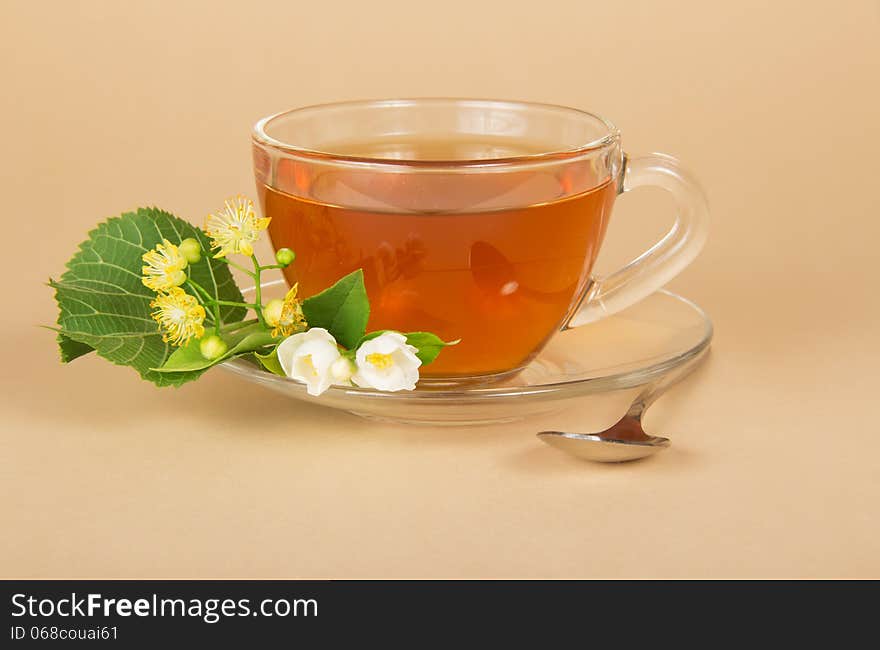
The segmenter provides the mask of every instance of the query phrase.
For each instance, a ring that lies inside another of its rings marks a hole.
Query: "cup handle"
[[[698,182],[674,157],[663,154],[654,153],[633,159],[624,156],[621,192],[627,192],[641,186],[656,186],[671,192],[676,203],[677,214],[674,224],[662,239],[622,268],[606,276],[593,278],[578,306],[562,329],[566,329],[595,321],[619,311],[645,298],[666,284],[692,262],[702,248],[707,238],[709,217],[707,198]]]

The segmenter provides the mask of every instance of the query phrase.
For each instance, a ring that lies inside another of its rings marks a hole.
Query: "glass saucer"
[[[353,387],[332,387],[318,398],[308,395],[305,386],[296,381],[268,373],[246,358],[233,359],[220,366],[248,380],[297,399],[349,412],[363,417],[412,424],[461,426],[511,421],[561,410],[574,404],[600,428],[613,424],[633,404],[649,395],[654,399],[698,363],[708,349],[713,333],[711,321],[697,305],[667,290],[660,290],[632,307],[597,322],[560,332],[531,364],[520,373],[499,383],[474,387],[440,388],[420,385],[416,390],[391,393]],[[280,281],[266,286],[270,290],[284,287]]]

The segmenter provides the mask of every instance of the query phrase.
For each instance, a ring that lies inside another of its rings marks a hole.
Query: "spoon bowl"
[[[555,431],[543,431],[537,434],[538,438],[547,444],[560,450],[585,460],[615,463],[636,460],[652,455],[668,447],[670,443],[668,438],[647,435],[642,429],[639,420],[631,416],[626,416],[613,426],[602,432],[590,434]]]

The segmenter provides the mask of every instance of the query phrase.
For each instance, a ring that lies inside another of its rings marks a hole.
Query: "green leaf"
[[[176,244],[189,237],[197,238],[206,252],[210,242],[201,231],[187,222],[157,208],[141,208],[136,211],[109,219],[93,230],[67,265],[67,270],[58,281],[50,281],[60,311],[58,320],[59,346],[62,360],[69,361],[93,349],[102,357],[116,364],[131,366],[144,378],[160,386],[181,384],[198,377],[202,370],[180,373],[161,373],[154,370],[170,357],[175,348],[163,341],[155,321],[150,316],[150,302],[155,295],[141,283],[142,255],[164,239]],[[242,297],[227,266],[205,253],[200,262],[191,265],[191,276],[211,293],[216,292],[221,300],[243,302]],[[247,310],[241,307],[223,306],[220,317],[226,322],[241,320]]]
[[[408,344],[417,348],[416,356],[422,361],[423,365],[427,365],[434,361],[444,347],[458,344],[460,339],[449,342],[445,342],[436,335],[429,332],[411,332],[404,334]],[[361,338],[356,345],[355,349],[363,343],[380,335],[391,330],[381,330],[368,333]]]
[[[405,334],[408,344],[412,345],[418,349],[416,354],[423,364],[427,365],[434,361],[444,347],[458,344],[460,340],[456,340],[451,342],[445,342],[436,335],[429,332],[411,332]]]
[[[79,357],[94,351],[94,348],[86,344],[74,340],[59,332],[57,336],[57,340],[59,347],[62,362],[67,363]]]
[[[258,361],[265,369],[274,374],[281,376],[287,376],[283,369],[277,356],[277,347],[266,354],[253,353]]]
[[[157,372],[166,373],[175,373],[201,371],[228,359],[258,350],[277,343],[278,339],[272,336],[269,330],[259,324],[255,324],[232,333],[222,336],[229,348],[225,354],[213,360],[204,359],[200,351],[200,341],[193,339],[187,345],[176,350],[161,367],[151,369]]]
[[[370,312],[370,307],[364,283],[363,271],[360,269],[344,277],[327,289],[304,300],[302,306],[305,317],[309,327],[319,327],[328,330],[338,343],[347,348],[353,348],[364,335]]]
[[[365,342],[375,338],[386,332],[394,330],[378,330],[365,334],[362,338],[358,340],[357,344],[351,348],[350,352],[354,352]]]

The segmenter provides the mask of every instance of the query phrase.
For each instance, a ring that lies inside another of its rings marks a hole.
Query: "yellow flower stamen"
[[[318,374],[317,368],[315,366],[311,354],[307,354],[302,357],[302,361],[306,366],[313,377],[316,377]]]
[[[142,280],[143,284],[150,289],[157,292],[162,292],[185,283],[186,277],[184,270],[187,266],[187,261],[180,252],[178,247],[164,238],[162,242],[153,249],[142,255],[142,259],[145,264],[142,268],[143,275]]]
[[[208,215],[204,227],[206,234],[212,239],[211,248],[219,250],[213,257],[221,258],[234,253],[238,253],[248,256],[253,255],[253,244],[259,237],[260,231],[265,230],[270,222],[270,218],[258,218],[252,201],[240,195],[225,201],[223,210]]]
[[[394,362],[391,354],[375,353],[371,353],[366,356],[366,361],[379,370],[385,370],[393,366]]]
[[[155,310],[151,314],[152,318],[157,321],[163,334],[163,341],[170,342],[176,346],[182,346],[192,338],[201,338],[205,331],[203,326],[205,311],[194,296],[188,294],[178,287],[173,287],[166,293],[161,293],[149,305]]]
[[[294,284],[285,296],[282,306],[280,316],[274,324],[272,335],[276,337],[285,336],[289,336],[294,333],[303,331],[308,327],[302,309],[301,302],[296,298],[298,290],[298,284]]]

